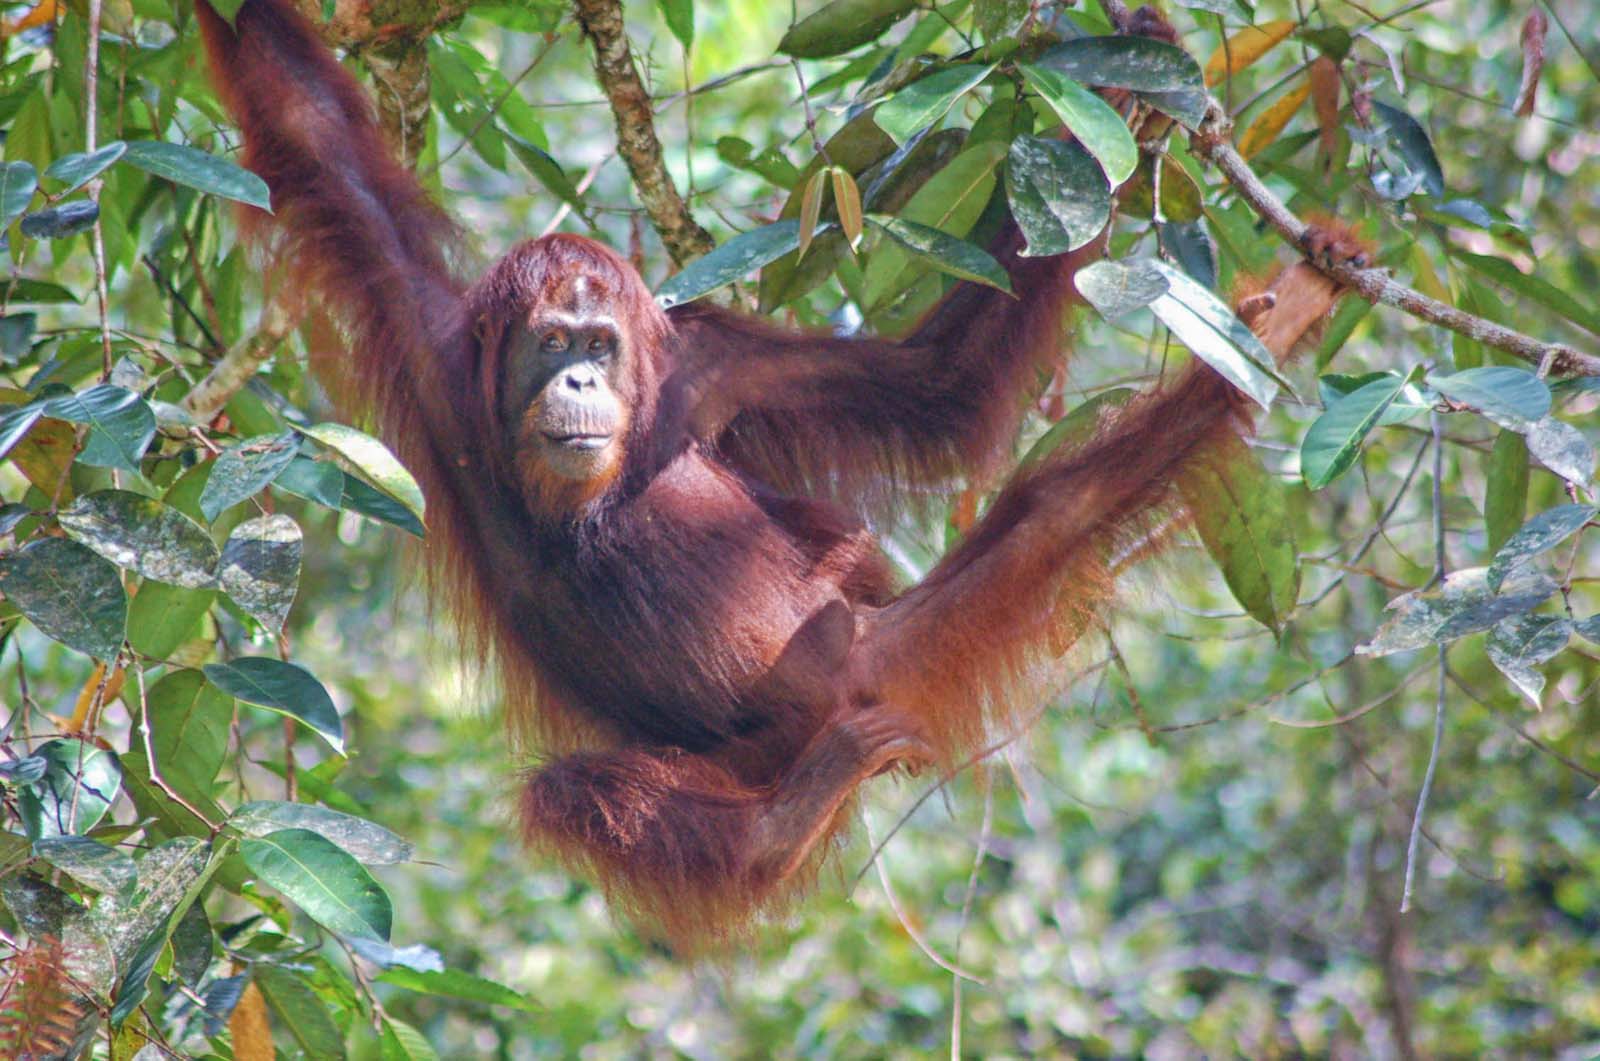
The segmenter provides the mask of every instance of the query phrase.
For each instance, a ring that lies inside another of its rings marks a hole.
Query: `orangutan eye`
[[[564,351],[569,345],[566,334],[559,330],[552,330],[545,333],[541,340],[541,350],[553,353]]]
[[[590,353],[599,354],[607,349],[608,343],[604,338],[596,336],[589,339],[587,346]]]

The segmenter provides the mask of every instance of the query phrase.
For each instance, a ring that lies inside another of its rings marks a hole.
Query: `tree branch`
[[[1565,344],[1543,342],[1492,321],[1459,310],[1397,282],[1378,268],[1358,268],[1347,263],[1327,263],[1313,262],[1317,268],[1372,302],[1381,302],[1539,366],[1541,370],[1564,376],[1600,376],[1600,358],[1585,354]],[[1232,124],[1218,103],[1213,100],[1205,120],[1190,140],[1196,156],[1217,166],[1232,184],[1242,200],[1295,247],[1303,247],[1308,224],[1294,214],[1262,181],[1231,143]]]
[[[715,245],[709,233],[694,220],[664,165],[661,146],[654,129],[651,100],[637,74],[624,28],[620,0],[574,0],[574,10],[584,34],[594,45],[596,76],[614,114],[618,133],[618,147],[632,177],[641,202],[674,262],[681,266],[709,251]]]
[[[201,425],[207,424],[217,416],[233,395],[243,388],[280,345],[294,326],[295,318],[277,299],[269,299],[264,308],[256,332],[233,346],[213,365],[209,373],[183,399],[182,406]]]

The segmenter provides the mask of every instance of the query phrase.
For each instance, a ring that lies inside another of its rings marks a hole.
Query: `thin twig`
[[[942,969],[958,978],[969,980],[982,986],[985,981],[940,955],[908,915],[900,903],[890,878],[883,857],[873,859],[888,903],[901,925],[920,950],[933,962]],[[869,843],[874,841],[869,821],[866,825]]]
[[[1567,376],[1600,376],[1600,359],[1563,344],[1544,342],[1499,324],[1444,304],[1392,279],[1380,269],[1357,267],[1347,262],[1318,262],[1313,265],[1370,301],[1392,305],[1420,319],[1425,320],[1536,365],[1549,364],[1555,372]],[[1200,128],[1190,139],[1196,155],[1218,167],[1253,211],[1296,247],[1302,247],[1310,226],[1292,212],[1263,182],[1231,143],[1231,124],[1214,99]]]
[[[84,83],[85,105],[85,154],[91,154],[96,150],[97,142],[99,40],[102,16],[102,0],[89,0]],[[108,313],[108,289],[104,245],[101,224],[98,215],[91,229],[92,256],[94,263],[102,349],[102,380],[110,379],[112,350]],[[102,182],[99,177],[89,182],[87,190],[88,198],[98,206]]]

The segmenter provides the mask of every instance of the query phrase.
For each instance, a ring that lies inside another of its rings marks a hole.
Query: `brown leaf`
[[[257,985],[252,981],[245,988],[229,1020],[234,1057],[239,1061],[273,1061],[275,1055],[268,1019],[265,999]]]
[[[1304,103],[1313,88],[1308,80],[1283,96],[1251,122],[1239,137],[1238,148],[1241,155],[1248,159],[1273,142]]]
[[[1311,94],[1319,125],[1321,143],[1324,154],[1331,156],[1336,147],[1339,124],[1338,119],[1342,85],[1338,64],[1328,56],[1321,56],[1312,63],[1309,73]]]
[[[1520,117],[1532,116],[1537,89],[1545,59],[1545,41],[1548,29],[1548,20],[1542,9],[1536,4],[1524,20],[1521,32],[1521,41],[1524,66],[1514,108],[1515,114]]]

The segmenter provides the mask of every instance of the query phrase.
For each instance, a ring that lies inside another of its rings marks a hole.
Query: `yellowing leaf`
[[[233,1055],[238,1061],[273,1061],[275,1055],[264,997],[255,983],[251,982],[245,988],[229,1019],[229,1029],[231,1034]]]
[[[862,203],[859,188],[851,174],[835,165],[830,168],[835,203],[840,225],[852,246],[860,239],[863,229]]]
[[[807,183],[802,200],[800,214],[798,257],[803,258],[810,246],[819,220],[826,175],[828,171],[826,167],[817,171]]]
[[[1255,118],[1239,137],[1238,147],[1241,155],[1250,158],[1275,140],[1310,95],[1311,85],[1308,79],[1281,98]]]
[[[1205,83],[1211,85],[1237,73],[1255,62],[1294,31],[1296,24],[1293,20],[1277,20],[1257,26],[1247,27],[1232,35],[1208,60],[1205,67]]]

